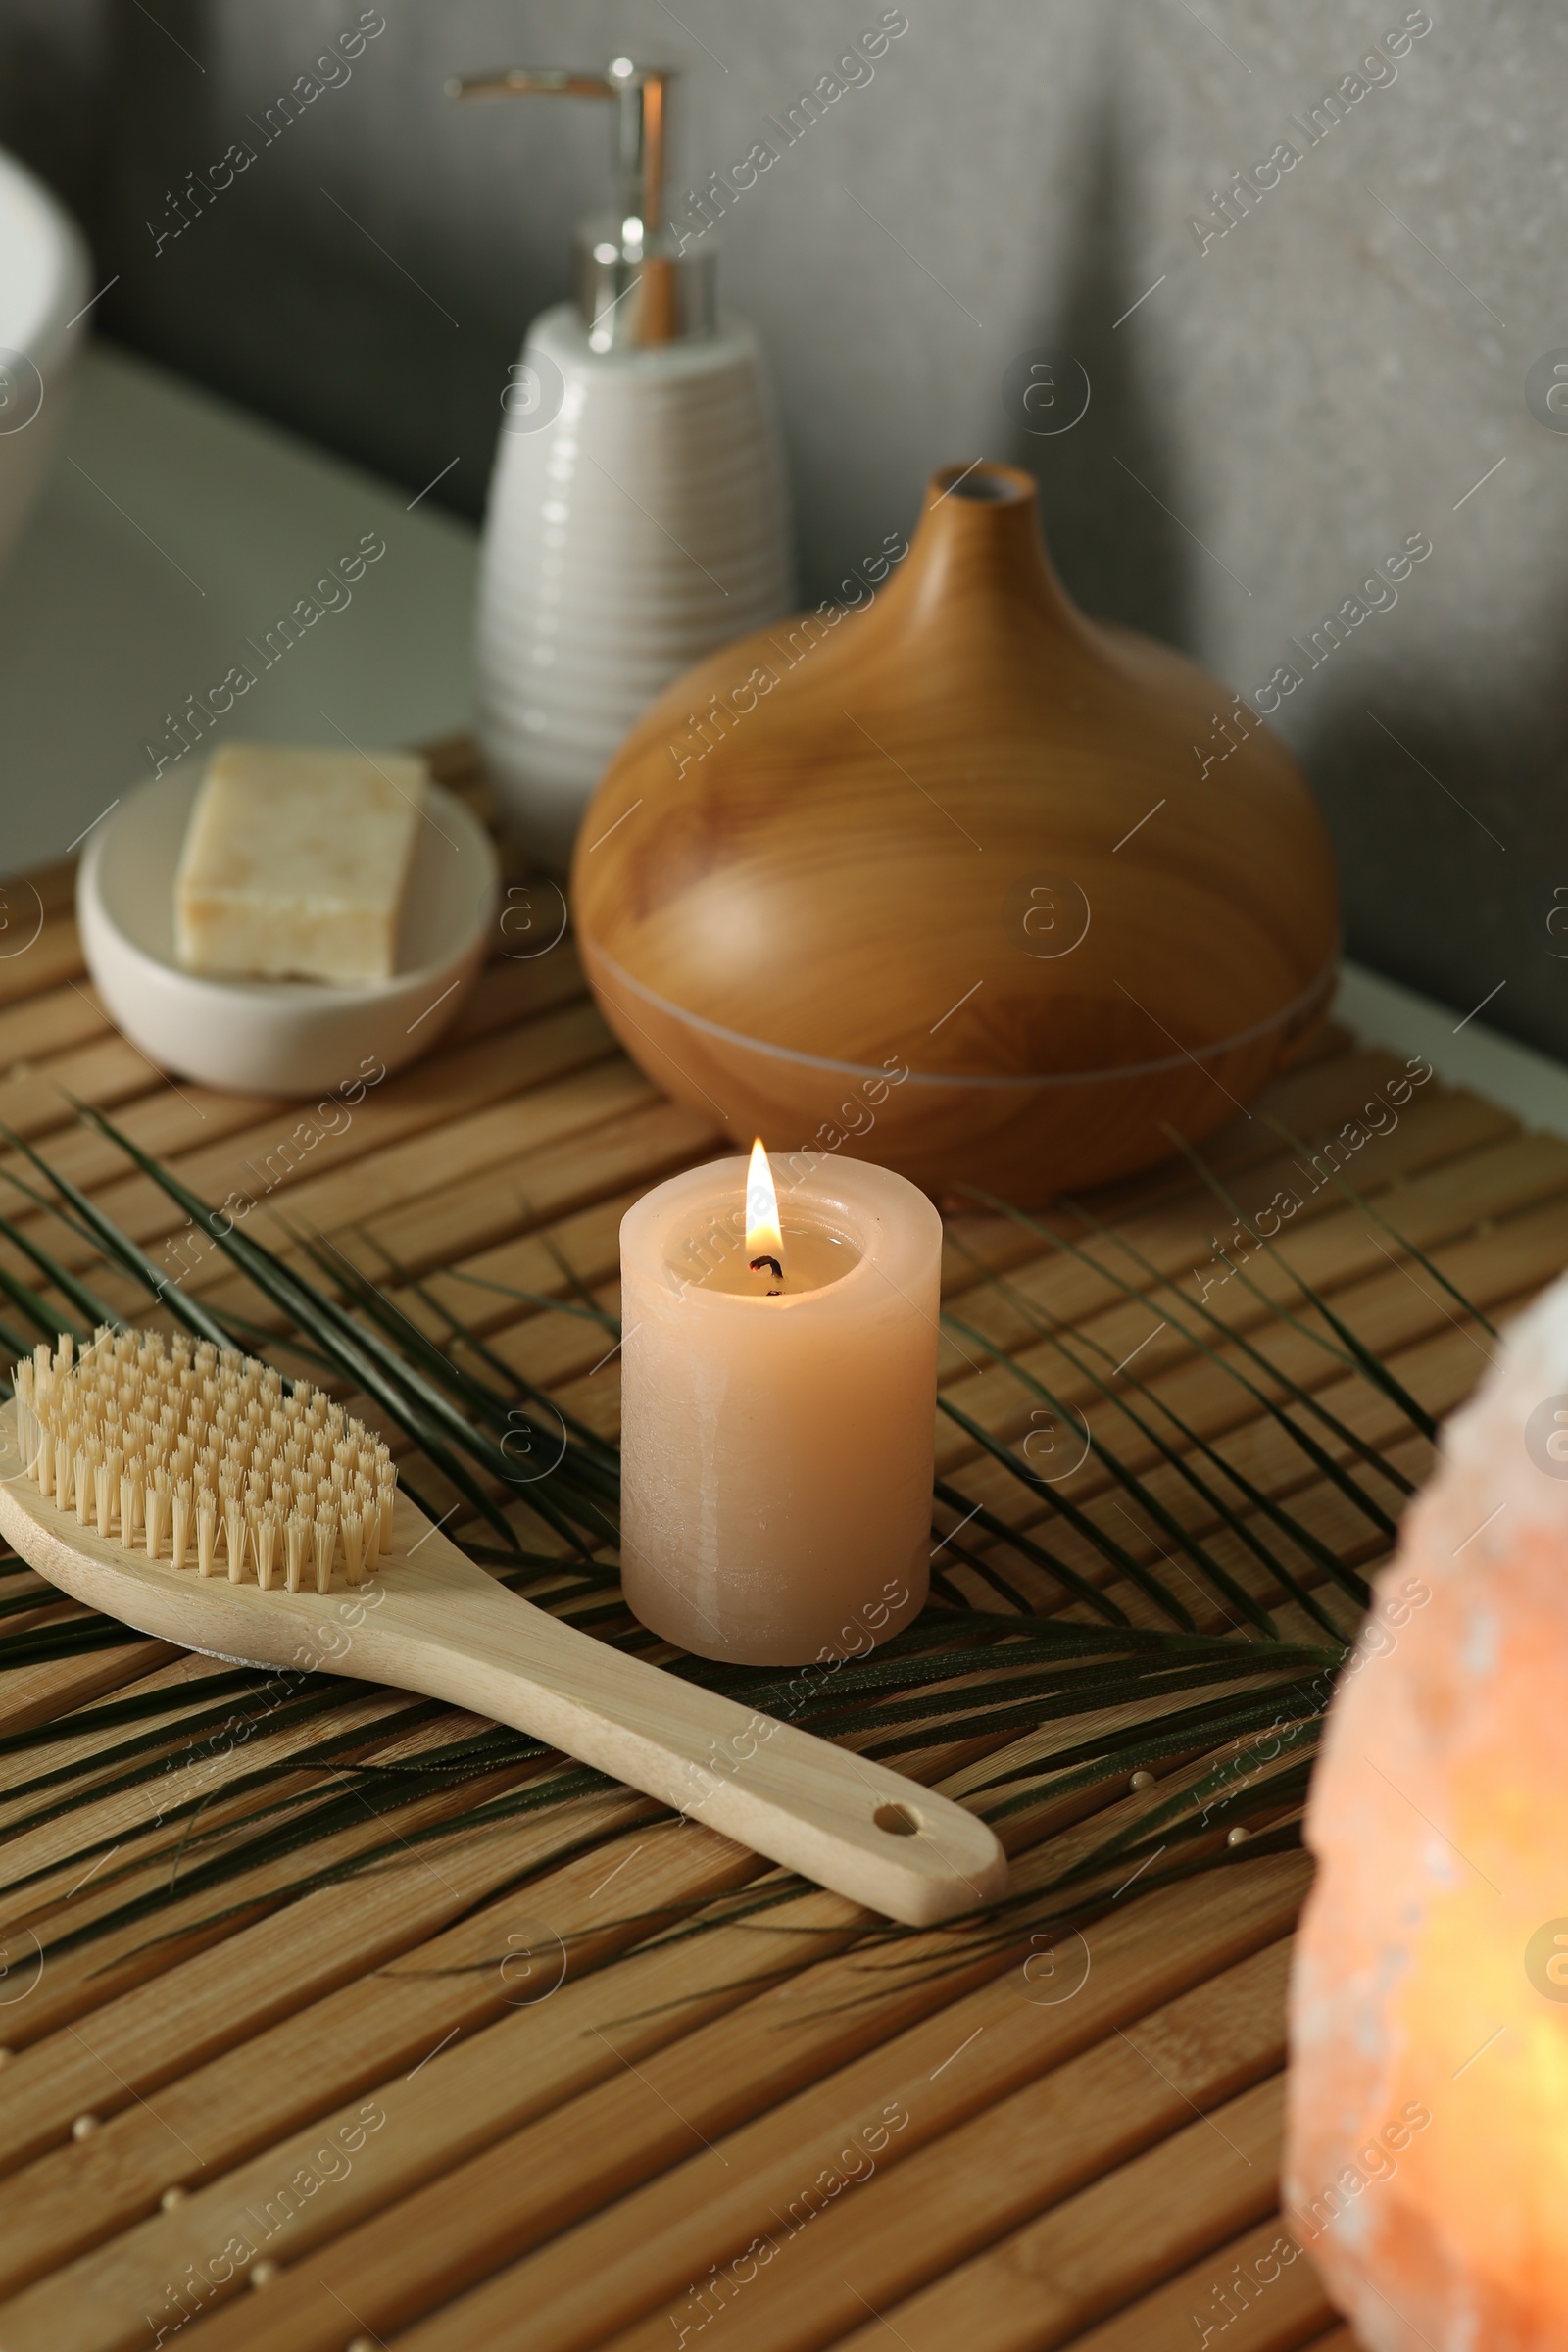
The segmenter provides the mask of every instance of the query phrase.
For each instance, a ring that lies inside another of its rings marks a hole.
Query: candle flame
[[[748,1170],[746,1200],[746,1238],[748,1262],[755,1266],[760,1259],[771,1259],[776,1267],[782,1268],[783,1251],[776,1192],[767,1155],[761,1141],[760,1137],[754,1143]]]

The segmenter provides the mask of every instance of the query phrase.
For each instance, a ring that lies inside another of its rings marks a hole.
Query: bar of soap
[[[175,948],[181,966],[202,973],[363,983],[393,977],[399,924],[427,780],[425,762],[408,756],[230,742],[214,753],[190,815],[175,884]]]

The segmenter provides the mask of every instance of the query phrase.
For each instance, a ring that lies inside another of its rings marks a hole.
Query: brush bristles
[[[328,1592],[337,1561],[348,1585],[363,1583],[391,1540],[397,1475],[387,1446],[319,1391],[300,1384],[286,1394],[281,1374],[260,1361],[208,1344],[114,1333],[105,1325],[78,1361],[68,1334],[53,1354],[45,1343],[13,1372],[23,1455],[42,1492],[122,1548],[211,1578],[221,1554],[230,1582],[255,1580],[263,1591],[303,1589]]]

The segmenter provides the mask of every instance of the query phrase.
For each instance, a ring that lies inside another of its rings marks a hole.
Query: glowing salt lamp
[[[1406,1518],[1396,1558],[1378,1580],[1368,1624],[1336,1700],[1309,1808],[1308,1838],[1321,1866],[1299,1937],[1292,1995],[1293,2064],[1285,2190],[1289,2220],[1370,2352],[1559,2352],[1568,2342],[1568,1282],[1560,1282],[1513,1327],[1476,1396],[1445,1430],[1439,1472]]]

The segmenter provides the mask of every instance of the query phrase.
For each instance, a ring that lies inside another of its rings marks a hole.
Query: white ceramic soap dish
[[[462,802],[434,782],[428,785],[400,929],[397,973],[387,982],[342,985],[287,980],[222,978],[186,972],[174,959],[174,880],[199,773],[151,781],[132,794],[92,834],[77,878],[77,915],[85,960],[107,1010],[127,1039],[163,1067],[220,1089],[289,1097],[315,1095],[358,1078],[370,1059],[391,1070],[422,1054],[449,1024],[486,953],[497,910],[500,868],[483,826]]]

